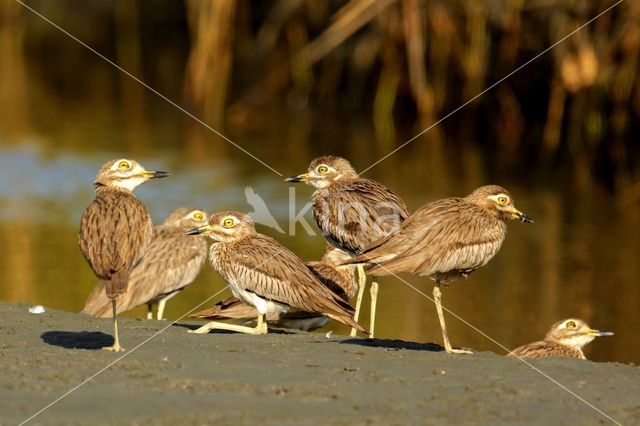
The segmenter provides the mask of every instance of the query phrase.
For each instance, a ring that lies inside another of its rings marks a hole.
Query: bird
[[[304,182],[316,188],[312,196],[314,217],[326,240],[332,245],[353,255],[357,255],[374,242],[396,230],[409,214],[404,201],[387,187],[376,181],[360,177],[347,159],[331,155],[316,158],[310,164],[306,173],[284,179],[288,182]],[[375,313],[377,301],[378,285],[374,278],[371,287],[371,311],[369,337],[373,338],[375,330]],[[358,265],[359,287],[354,319],[358,321],[366,281],[366,277],[362,268]],[[356,336],[356,329],[351,329],[351,336]]]
[[[321,261],[313,261],[304,263],[308,269],[328,288],[346,302],[354,296],[358,288],[354,272],[354,266],[337,266],[342,262],[350,258],[349,254],[332,246],[327,246]],[[243,302],[234,296],[218,303],[214,306],[195,313],[190,317],[214,320],[229,319],[240,320],[243,324],[257,318],[257,311],[254,307]],[[287,328],[311,331],[325,326],[329,321],[328,317],[316,313],[300,311],[292,311],[285,313],[274,313],[266,317],[267,324]]]
[[[524,358],[565,357],[581,359],[587,359],[581,349],[586,345],[592,341],[597,337],[614,335],[613,332],[591,329],[587,323],[579,319],[570,318],[556,322],[548,332],[543,340],[521,346],[511,351],[507,356],[513,357]]]
[[[197,235],[204,234],[213,240],[209,250],[209,259],[213,268],[227,283],[234,296],[245,303],[254,307],[257,312],[257,323],[255,327],[216,322],[210,322],[195,330],[189,332],[202,334],[214,329],[227,330],[252,334],[266,334],[268,330],[265,316],[296,311],[303,311],[321,314],[344,324],[366,332],[353,318],[353,308],[339,296],[324,286],[296,255],[274,239],[256,232],[253,220],[247,214],[235,211],[225,211],[212,214],[208,224],[188,231],[187,235]]]
[[[153,230],[152,220],[143,203],[134,196],[132,192],[137,186],[148,180],[169,176],[169,173],[161,171],[148,171],[136,161],[125,159],[110,160],[102,166],[95,179],[95,199],[91,202],[82,215],[78,240],[81,251],[89,265],[104,287],[107,297],[111,300],[114,331],[114,344],[104,349],[116,352],[124,351],[119,342],[117,322],[117,298],[127,290],[132,268],[140,261],[151,241]]]
[[[148,311],[146,319],[153,319],[152,305],[158,304],[157,319],[162,320],[166,301],[186,288],[198,275],[207,255],[207,240],[203,237],[185,236],[185,232],[194,227],[206,225],[208,217],[204,210],[184,207],[173,210],[162,224],[154,227],[152,240],[140,262],[131,271],[128,289],[118,297],[117,314],[130,310],[146,303]],[[83,313],[98,317],[106,317],[110,315],[110,301],[104,290],[104,285],[101,281],[94,289],[86,301]]]
[[[251,186],[247,186],[244,190],[247,203],[255,210],[248,215],[257,223],[274,229],[283,234],[284,231],[273,216],[264,200],[256,193]]]
[[[405,220],[397,231],[381,239],[347,262],[356,264],[361,263],[367,265],[367,273],[376,276],[407,272],[429,277],[435,281],[433,294],[444,341],[445,349],[448,353],[470,353],[470,351],[452,348],[448,336],[442,308],[440,286],[448,284],[458,278],[465,278],[475,270],[487,264],[499,250],[506,236],[506,220],[518,219],[523,222],[534,223],[531,218],[515,208],[513,198],[507,190],[497,185],[486,185],[478,188],[464,198],[454,197],[437,200],[420,207]]]

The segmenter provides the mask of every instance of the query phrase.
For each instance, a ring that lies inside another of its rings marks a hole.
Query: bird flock
[[[133,190],[145,181],[170,176],[167,172],[147,170],[136,161],[127,159],[110,160],[101,167],[95,179],[95,198],[82,214],[79,236],[80,249],[99,281],[87,299],[83,312],[96,317],[113,317],[114,344],[104,349],[123,352],[118,333],[117,315],[141,305],[148,307],[147,319],[153,319],[153,305],[158,305],[156,319],[162,320],[166,302],[185,288],[197,277],[208,254],[211,266],[226,282],[233,296],[191,316],[210,321],[189,333],[203,334],[215,329],[252,334],[266,334],[271,326],[315,331],[333,319],[350,327],[352,337],[358,332],[374,337],[379,276],[407,273],[425,276],[435,281],[433,296],[441,328],[445,352],[451,353],[472,353],[450,344],[443,311],[441,288],[487,264],[498,252],[506,236],[508,220],[534,223],[531,218],[516,208],[511,193],[498,185],[481,186],[465,197],[450,197],[429,202],[411,213],[398,195],[378,181],[361,178],[346,159],[335,156],[324,156],[312,160],[306,172],[286,179],[290,183],[307,183],[315,188],[312,198],[314,218],[327,244],[322,260],[306,263],[276,240],[256,231],[254,222],[248,214],[236,211],[207,212],[196,208],[178,208],[160,225],[154,227],[147,209],[133,194]],[[598,336],[608,336],[614,333],[592,329],[583,321],[571,318],[555,323],[543,340],[519,347],[507,354],[516,357],[537,357],[560,356],[585,359],[582,347]],[[371,278],[371,311],[369,328],[365,329],[358,321],[368,274]],[[349,304],[355,296],[355,308]]]

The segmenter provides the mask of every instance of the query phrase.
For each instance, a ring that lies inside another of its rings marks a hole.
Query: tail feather
[[[353,328],[357,329],[357,330],[366,334],[369,334],[367,330],[363,328],[360,324],[356,322],[352,316],[342,314],[326,313],[327,316],[332,319]]]
[[[107,296],[111,299],[115,299],[119,295],[123,293],[127,290],[129,278],[129,273],[125,270],[121,270],[119,271],[113,272],[109,281],[105,281],[106,285],[106,292]]]
[[[246,304],[239,299],[233,297],[220,302],[210,308],[208,308],[190,315],[193,318],[212,319],[210,320],[219,319],[253,319],[257,318],[258,314],[257,310],[252,306]]]

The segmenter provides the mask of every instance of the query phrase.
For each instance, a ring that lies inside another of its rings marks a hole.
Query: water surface
[[[542,337],[552,322],[572,315],[587,320],[592,326],[616,331],[615,337],[597,340],[586,351],[593,360],[639,361],[640,342],[634,337],[638,322],[639,226],[638,217],[605,195],[573,198],[556,187],[543,187],[524,182],[518,176],[489,180],[490,171],[480,166],[474,171],[465,166],[446,167],[440,174],[429,167],[431,153],[414,149],[412,159],[405,156],[384,162],[369,173],[398,192],[412,209],[430,200],[451,195],[464,195],[478,186],[495,181],[512,191],[518,207],[537,220],[533,225],[511,222],[506,242],[496,257],[484,268],[443,290],[445,306],[507,349]],[[251,211],[243,192],[248,185],[265,200],[282,228],[288,230],[290,186],[279,176],[214,136],[205,134],[207,146],[201,155],[191,155],[188,135],[170,148],[137,150],[86,147],[86,152],[60,147],[56,134],[15,141],[0,140],[0,237],[2,252],[0,299],[15,302],[24,301],[70,311],[79,311],[96,280],[77,247],[78,223],[83,210],[93,197],[92,180],[101,163],[111,158],[134,157],[149,168],[172,171],[171,178],[146,183],[135,191],[158,222],[177,206],[193,206],[211,210],[236,209]],[[427,342],[442,342],[434,306],[426,296],[431,296],[432,284],[427,278],[403,276],[415,289],[394,278],[382,277],[379,297],[377,337]],[[223,287],[225,283],[207,266],[191,287],[168,303],[166,315],[174,320]],[[308,235],[299,224],[294,235],[280,234],[264,226],[258,229],[275,237],[305,260],[318,259],[325,244],[320,236]],[[501,352],[501,347],[468,325],[448,315],[450,334],[453,344]],[[281,149],[264,160],[287,176],[305,170],[308,161],[325,147],[313,147],[298,155]],[[295,186],[296,205],[301,209],[313,190],[307,186]],[[340,153],[351,158],[359,170],[370,164],[353,148]],[[272,147],[282,147],[281,141],[264,139],[259,143]],[[139,316],[145,313],[141,307],[128,315]],[[306,219],[317,230],[309,212]],[[347,332],[343,326],[331,326],[341,332]],[[229,295],[227,290],[213,301]],[[98,125],[89,132],[101,132]],[[473,165],[473,158],[461,162]],[[364,325],[369,321],[365,310]]]

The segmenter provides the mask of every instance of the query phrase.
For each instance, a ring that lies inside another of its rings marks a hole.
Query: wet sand
[[[32,420],[30,424],[321,424],[464,424],[593,424],[610,423],[608,419],[524,363],[488,352],[454,356],[443,353],[438,345],[376,339],[372,341],[341,336],[276,330],[267,336],[250,336],[222,332],[205,335],[186,334],[186,329],[200,323],[188,320],[172,326],[134,351],[130,350],[169,324],[165,322],[125,319],[121,321],[122,344],[128,349],[126,357]],[[50,310],[41,315],[28,314],[28,305],[0,303],[0,424],[17,424],[122,355],[98,350],[112,342],[111,320],[95,319],[79,314]],[[640,424],[640,370],[637,366],[565,359],[532,360],[532,364],[622,424]]]

